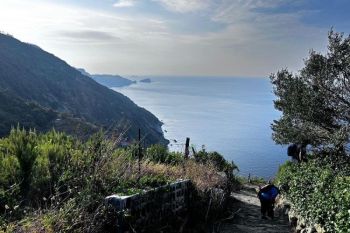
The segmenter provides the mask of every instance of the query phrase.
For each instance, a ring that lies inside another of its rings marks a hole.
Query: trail
[[[233,221],[222,226],[221,231],[223,233],[289,233],[293,232],[289,226],[288,219],[281,211],[275,211],[275,217],[273,220],[269,219],[267,220],[261,219],[260,208],[260,202],[257,196],[256,190],[257,186],[249,185],[245,185],[243,189],[238,192],[233,193],[234,198],[237,200],[237,209],[238,211]]]

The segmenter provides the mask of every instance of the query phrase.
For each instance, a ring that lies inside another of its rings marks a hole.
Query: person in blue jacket
[[[277,196],[279,193],[279,189],[270,182],[268,182],[270,183],[262,187],[259,187],[258,197],[260,201],[261,205],[261,209],[262,219],[267,219],[266,215],[272,219],[274,218],[274,208],[275,200]]]

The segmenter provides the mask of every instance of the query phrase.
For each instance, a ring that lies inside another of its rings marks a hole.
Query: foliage
[[[183,155],[179,153],[175,152],[172,152],[168,151],[167,147],[163,145],[158,144],[152,145],[146,149],[146,158],[150,160],[150,161],[162,163],[173,164],[178,164],[183,161]]]
[[[195,154],[194,153],[194,158],[197,162],[204,163],[211,163],[220,171],[231,174],[234,170],[238,170],[238,167],[232,162],[234,161],[229,162],[220,154],[217,152],[208,152],[203,149]]]
[[[27,198],[27,193],[29,190],[29,186],[31,182],[33,167],[36,160],[38,154],[37,147],[37,136],[35,131],[29,131],[28,133],[24,130],[16,129],[18,130],[13,130],[8,138],[8,150],[7,152],[15,156],[18,162],[19,168],[20,173],[19,174],[21,180],[20,185],[21,196],[25,201]]]
[[[330,148],[334,149],[334,153],[338,152],[343,153],[344,147],[349,140],[350,124],[350,63],[350,36],[346,37],[342,34],[330,31],[328,38],[329,39],[328,52],[326,55],[312,51],[305,62],[305,66],[300,73],[294,75],[286,69],[280,71],[270,76],[274,89],[274,93],[278,97],[275,102],[275,108],[283,113],[282,117],[273,123],[272,127],[274,140],[279,144],[300,143],[305,143],[324,148]]]
[[[321,159],[319,157],[311,159],[307,162],[299,164],[288,162],[280,167],[277,177],[277,183],[283,187],[283,193],[291,202],[296,211],[311,224],[318,224],[325,228],[326,232],[347,232],[350,227],[349,217],[350,201],[350,197],[349,193],[350,187],[350,167],[349,159],[342,157],[326,156]]]
[[[324,227],[327,232],[348,232],[350,228],[349,222],[350,212],[349,192],[350,184],[350,159],[346,156],[350,132],[350,58],[350,37],[330,30],[328,37],[328,52],[323,54],[312,51],[305,62],[305,66],[299,73],[294,75],[286,69],[280,71],[270,77],[274,88],[274,92],[277,97],[274,107],[282,112],[283,116],[272,124],[274,140],[280,144],[287,144],[292,143],[312,145],[314,154],[310,156],[308,162],[296,163],[288,162],[279,168],[278,181],[282,186],[285,194],[299,214],[312,224],[318,224]]]
[[[177,164],[184,163],[184,157],[181,153],[177,152],[170,152],[164,145],[156,144],[148,147],[145,154],[145,158],[153,162],[158,163],[173,164]],[[219,171],[224,172],[231,173],[235,170],[238,170],[238,167],[232,162],[228,162],[222,155],[215,151],[213,152],[209,152],[202,150],[193,155],[193,159],[198,163],[207,164],[211,164]]]
[[[169,152],[159,145],[151,147],[150,152],[157,152],[141,161],[141,173],[138,173],[138,162],[135,158],[135,147],[125,148],[117,148],[117,142],[108,140],[103,133],[94,134],[87,142],[82,142],[65,134],[53,131],[43,134],[18,128],[12,130],[8,137],[0,139],[0,230],[21,232],[106,232],[113,228],[116,221],[107,216],[117,216],[113,214],[109,214],[112,210],[104,204],[104,198],[114,193],[127,195],[137,193],[143,190],[160,186],[179,179],[191,179],[199,193],[205,194],[208,190],[219,187],[224,188],[228,186],[228,180],[218,174],[218,167],[212,163],[199,163],[192,159],[180,163],[180,155]],[[157,156],[159,152],[163,152],[165,156]]]

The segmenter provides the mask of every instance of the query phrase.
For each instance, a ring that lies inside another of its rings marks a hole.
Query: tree
[[[270,77],[277,98],[274,102],[275,108],[282,112],[282,116],[279,120],[275,120],[272,125],[273,137],[276,143],[280,144],[299,143],[299,144],[306,143],[322,149],[330,149],[344,154],[346,145],[349,141],[350,125],[350,35],[345,38],[343,33],[337,33],[331,30],[328,35],[329,42],[328,47],[328,52],[324,55],[315,51],[311,51],[308,58],[305,61],[305,66],[298,74],[293,74],[286,69],[283,69],[272,75]]]

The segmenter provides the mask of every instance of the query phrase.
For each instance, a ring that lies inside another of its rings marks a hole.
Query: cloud
[[[194,12],[206,9],[209,7],[210,3],[210,1],[208,0],[153,0],[153,1],[161,3],[167,10],[175,12],[183,13]]]
[[[222,46],[231,46],[241,44],[247,44],[252,43],[252,46],[269,42],[276,42],[276,38],[283,39],[287,41],[289,36],[304,36],[300,34],[305,32],[297,29],[306,29],[301,20],[303,13],[298,11],[284,12],[278,9],[291,2],[291,0],[246,0],[242,1],[222,0],[213,11],[210,17],[212,21],[225,24],[226,28],[218,33],[212,34],[208,38],[220,38]]]
[[[66,31],[62,31],[57,33],[57,34],[62,36],[68,38],[79,40],[94,41],[104,41],[109,40],[118,39],[118,37],[115,37],[113,34],[105,32],[100,31],[88,30],[79,30],[71,31],[73,30],[70,30]]]
[[[134,0],[120,0],[112,5],[117,8],[127,7],[131,7],[135,5],[136,1]]]
[[[161,68],[171,70],[167,73],[193,74],[197,72],[208,75],[227,75],[231,74],[253,76],[265,76],[283,67],[287,67],[296,72],[303,64],[303,58],[307,57],[309,49],[313,48],[318,50],[325,45],[327,29],[322,29],[305,24],[302,19],[308,12],[298,7],[294,8],[291,4],[301,4],[300,1],[284,0],[223,0],[219,1],[213,0],[209,3],[209,9],[197,7],[179,11],[179,3],[167,6],[174,11],[183,13],[192,12],[196,9],[206,9],[201,14],[215,22],[226,25],[218,30],[211,30],[199,33],[189,31],[182,33],[177,32],[167,39],[173,50],[172,55],[167,64],[163,64]],[[179,23],[187,24],[185,16],[178,19]],[[289,10],[282,9],[287,6],[293,9]]]
[[[94,73],[147,74],[199,75],[229,75],[262,76],[267,75],[282,67],[299,68],[303,58],[307,57],[308,49],[313,48],[318,50],[324,46],[324,40],[328,29],[317,28],[304,24],[302,20],[305,12],[292,10],[284,11],[279,9],[285,4],[294,4],[293,0],[189,0],[185,1],[153,0],[161,4],[157,9],[151,9],[147,6],[141,4],[131,13],[127,11],[111,11],[111,4],[104,3],[107,10],[80,5],[66,4],[41,0],[24,1],[20,0],[1,0],[0,15],[0,29],[10,33],[22,40],[35,44],[65,60],[70,64],[77,67],[84,67]],[[212,27],[205,27],[200,31],[194,29],[203,27],[203,23],[212,23]],[[183,14],[180,18],[169,11]],[[177,25],[185,25],[189,27],[184,30]]]
[[[291,0],[243,0],[245,1],[240,0],[236,1],[228,0],[222,0],[218,5],[212,18],[215,22],[216,21],[224,22],[229,24],[236,23],[244,21],[244,22],[253,21],[258,21],[259,18],[274,15],[277,13],[268,12],[264,12],[264,10],[270,9],[276,9],[291,2]],[[295,14],[295,12],[291,12],[286,14]]]

